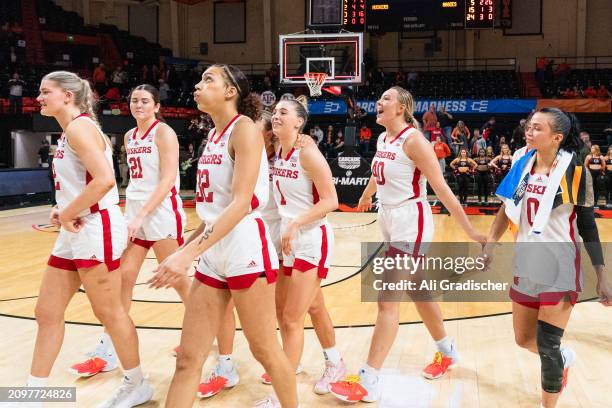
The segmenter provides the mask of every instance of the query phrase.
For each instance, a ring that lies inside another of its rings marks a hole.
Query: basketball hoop
[[[327,73],[306,73],[304,76],[305,79],[310,91],[310,96],[313,97],[322,96],[322,87],[327,77]]]

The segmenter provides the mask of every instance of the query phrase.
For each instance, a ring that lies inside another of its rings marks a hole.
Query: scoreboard
[[[511,23],[510,6],[512,0],[343,0],[343,28],[353,32],[390,32],[444,30],[482,29],[498,26],[510,27]]]

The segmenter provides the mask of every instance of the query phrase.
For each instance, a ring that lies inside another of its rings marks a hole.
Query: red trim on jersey
[[[261,272],[251,273],[243,275],[228,277],[226,281],[223,281],[204,274],[196,269],[195,278],[203,284],[218,289],[229,289],[236,290],[247,289],[263,274],[265,274],[266,279],[269,284],[276,282],[278,270],[272,270]]]
[[[184,241],[182,233],[183,233],[182,219],[181,215],[179,211],[178,204],[176,187],[174,185],[171,190],[171,194],[170,198],[172,206],[173,211],[175,216],[177,233],[177,242],[180,247]]]
[[[318,271],[319,277],[323,278],[327,276],[328,268],[325,268],[325,263],[327,259],[328,253],[328,241],[326,225],[321,225],[320,228],[322,232],[321,253],[321,257],[320,261],[318,265]]]
[[[264,264],[264,271],[268,271],[272,270],[272,267],[269,252],[268,246],[268,242],[266,236],[265,224],[261,218],[256,218],[255,220],[257,224],[260,238],[262,245],[262,256]]]
[[[46,265],[56,268],[71,271],[77,271],[77,267],[74,262],[73,260],[68,259],[59,257],[52,255],[51,254]]]
[[[210,138],[211,139],[213,140],[213,143],[217,144],[219,141],[223,136],[227,130],[237,119],[241,117],[240,113],[239,115],[238,113],[225,127],[219,135],[215,141],[214,137],[216,133],[216,127],[213,131],[213,133]]]
[[[389,144],[393,144],[400,136],[408,130],[412,128],[414,126],[410,125],[409,125],[402,130],[401,130],[395,138],[389,142]],[[385,138],[386,140],[386,136],[385,134]]]
[[[413,196],[410,198],[418,198],[420,195],[420,180],[421,172],[419,168],[415,167],[412,180]]]
[[[112,272],[120,267],[120,258],[112,261],[106,262],[102,262],[97,260],[83,259],[75,259],[74,262],[78,269],[85,269],[95,267],[103,263],[107,266],[108,272]]]
[[[418,210],[418,227],[417,236],[415,240],[413,253],[412,256],[414,257],[418,257],[423,233],[424,225],[424,217],[423,202],[418,202],[416,203]]]
[[[313,204],[317,204],[319,201],[319,196],[318,191],[313,181],[312,186]]]
[[[326,279],[328,272],[328,268],[320,267],[302,259],[297,258],[299,259],[295,259],[292,270],[296,270],[302,272],[306,272],[313,269],[317,269],[317,276],[321,279]],[[291,276],[291,272],[289,274],[285,276]]]
[[[295,152],[295,148],[293,146],[289,152],[288,152],[286,156],[283,160],[287,161],[292,155]],[[280,156],[282,160],[282,145],[279,152],[279,158]]]
[[[289,266],[287,266],[283,265],[283,274],[288,277],[292,276],[293,267]]]
[[[203,284],[214,288],[221,289],[227,289],[229,288],[226,282],[216,279],[204,274],[200,271],[196,270],[194,277]]]
[[[574,230],[573,223],[576,217],[575,206],[569,218],[570,230],[570,238],[574,244],[575,250],[575,259],[574,263],[575,269],[575,283],[576,291],[579,292],[582,290],[580,284],[580,261],[581,263],[580,254],[580,250],[576,242],[575,238],[575,234]]]
[[[159,120],[155,120],[153,123],[146,131],[140,139],[143,140],[145,139],[152,130],[159,122]],[[132,137],[134,139],[136,139],[138,128],[139,127],[136,127],[133,132]]]
[[[155,243],[156,241],[145,240],[143,239],[138,238],[134,238],[131,242],[136,245],[137,245],[146,249],[150,249]]]
[[[259,200],[258,200],[256,195],[254,193],[251,200],[251,202],[250,207],[251,205],[251,210],[254,210],[258,208],[259,206]]]
[[[109,214],[107,209],[102,209],[104,210],[100,210],[100,214],[102,223],[103,234],[104,250],[104,262],[108,264],[113,261],[112,235],[111,228],[111,223]]]
[[[95,213],[99,211],[99,207],[98,203],[94,203],[90,208],[89,207],[90,213]],[[90,183],[93,179],[93,178],[89,172],[87,170],[86,173],[86,185]]]
[[[574,291],[550,292],[543,292],[539,294],[539,297],[535,297],[522,293],[511,286],[509,295],[512,301],[523,306],[534,309],[538,309],[542,306],[552,306],[557,304],[566,297],[569,297],[569,301],[573,305],[577,304],[578,293]],[[515,278],[515,284],[518,284]]]

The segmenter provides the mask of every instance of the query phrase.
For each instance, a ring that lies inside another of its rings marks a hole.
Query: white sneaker
[[[152,387],[148,383],[146,379],[143,379],[139,385],[133,386],[124,383],[116,390],[110,398],[103,403],[97,406],[97,408],[130,408],[148,402],[152,398],[154,391]]]
[[[346,376],[347,370],[344,361],[341,359],[338,364],[334,364],[329,361],[325,361],[325,370],[322,376],[316,383],[314,387],[314,392],[321,395],[329,393],[329,384],[339,381]]]
[[[277,395],[271,394],[273,395],[270,395],[266,398],[262,400],[257,401],[253,406],[253,408],[282,408],[282,407],[279,401],[276,396]]]

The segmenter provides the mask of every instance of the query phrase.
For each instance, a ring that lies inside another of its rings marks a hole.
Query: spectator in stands
[[[151,68],[151,83],[156,83],[159,79],[160,72],[158,66],[155,64],[153,64]]]
[[[316,139],[317,145],[321,145],[319,144],[322,142],[324,135],[322,130],[318,124],[314,126],[314,134]]]
[[[547,58],[545,57],[538,57],[536,63],[536,80],[540,89],[543,89],[545,80],[545,75],[546,67],[548,66],[549,62]]]
[[[486,151],[487,144],[486,141],[481,134],[479,129],[474,129],[474,135],[472,139],[471,150],[473,156],[476,157],[481,149],[484,151]]]
[[[330,132],[328,127],[328,131],[325,137],[319,147],[321,151],[325,156],[327,158],[331,158],[333,155],[334,138],[333,137],[333,127],[331,132]],[[331,124],[329,127],[332,128]]]
[[[405,87],[405,78],[404,73],[400,70],[398,70],[395,76],[395,84],[396,86]]]
[[[566,87],[568,82],[567,81],[568,77],[571,72],[571,67],[566,62],[562,62],[556,67],[558,68],[554,71],[556,79],[560,86],[565,87]]]
[[[499,155],[501,151],[501,146],[506,145],[507,145],[506,137],[505,136],[501,136],[499,139],[498,147],[495,150],[494,148],[495,154],[495,155]]]
[[[169,98],[169,93],[170,89],[169,85],[165,82],[165,80],[160,78],[159,81],[159,89],[160,103],[165,106],[165,102],[167,102]]]
[[[610,147],[612,146],[612,120],[609,125],[603,130],[603,133],[606,138],[607,145]]]
[[[344,148],[344,139],[342,131],[339,131],[333,145],[333,157],[337,157],[341,155],[342,155]]]
[[[428,140],[432,140],[431,137],[431,130],[435,128],[436,124],[438,121],[437,116],[435,110],[435,104],[431,104],[428,111],[423,114],[423,130],[424,135]]]
[[[587,98],[597,98],[598,92],[597,94],[597,89],[591,84],[590,80],[586,88],[584,88],[583,93],[584,97]]]
[[[129,172],[128,171],[127,157],[124,143],[121,146],[119,157],[118,159],[119,163],[119,170],[121,181],[120,187],[127,187],[129,179],[128,176]]]
[[[418,80],[418,74],[416,71],[412,70],[413,71],[410,71],[407,77],[408,87],[410,88],[414,87],[414,86]]]
[[[499,136],[496,127],[496,121],[495,117],[491,117],[481,128],[480,130],[484,139],[488,145],[497,146]]]
[[[445,175],[446,165],[446,158],[450,156],[451,152],[449,146],[442,140],[444,140],[442,136],[438,135],[436,139],[433,147],[437,158],[438,158],[439,164],[443,175]]]
[[[107,102],[116,103],[120,101],[121,97],[120,91],[118,87],[117,86],[113,86],[108,89],[108,90],[105,95],[105,99]]]
[[[456,126],[453,130],[451,134],[451,144],[453,148],[455,155],[458,155],[460,148],[468,148],[468,142],[471,136],[470,131],[463,121],[458,121]]]
[[[186,180],[185,187],[189,190],[194,190],[196,181],[197,162],[199,158],[195,152],[193,143],[189,143],[185,158],[184,159],[181,164],[181,168],[185,169],[185,174]]]
[[[98,95],[104,95],[106,90],[106,85],[107,79],[105,67],[104,63],[100,63],[95,69],[93,73],[93,82],[95,90],[98,92]]]
[[[579,153],[579,157],[582,163],[583,162],[584,162],[586,158],[589,154],[591,150],[591,142],[589,133],[585,131],[581,131],[580,134],[580,139],[581,139],[583,143],[583,147],[580,149]]]
[[[372,134],[371,129],[368,128],[366,123],[362,123],[362,125],[360,129],[359,138],[361,150],[362,155],[363,154],[367,154],[369,150],[370,139],[371,139]]]
[[[600,84],[599,88],[597,90],[597,98],[603,100],[608,100],[612,98],[612,94],[610,92],[606,87],[604,84]]]
[[[435,143],[438,137],[445,139],[443,131],[440,125],[440,122],[436,122],[435,126],[430,132],[430,142]]]
[[[39,161],[40,167],[45,167],[45,168],[49,166],[48,162],[50,150],[50,146],[48,140],[44,137],[41,142],[41,146],[38,151]]]
[[[444,106],[441,105],[438,111],[437,117],[441,127],[444,133],[445,138],[447,143],[451,143],[451,135],[453,128],[453,115],[446,111]]]
[[[12,79],[8,81],[9,95],[11,113],[16,114],[22,114],[22,102],[23,90],[25,87],[25,82],[21,80],[18,73],[14,73]]]
[[[525,146],[525,126],[528,120],[524,119],[521,119],[518,126],[514,129],[512,135],[510,143],[511,151],[515,151],[524,146]]]
[[[120,89],[123,88],[124,85],[126,81],[125,72],[123,71],[121,66],[117,66],[115,70],[113,72],[111,76],[111,84],[116,87]]]

